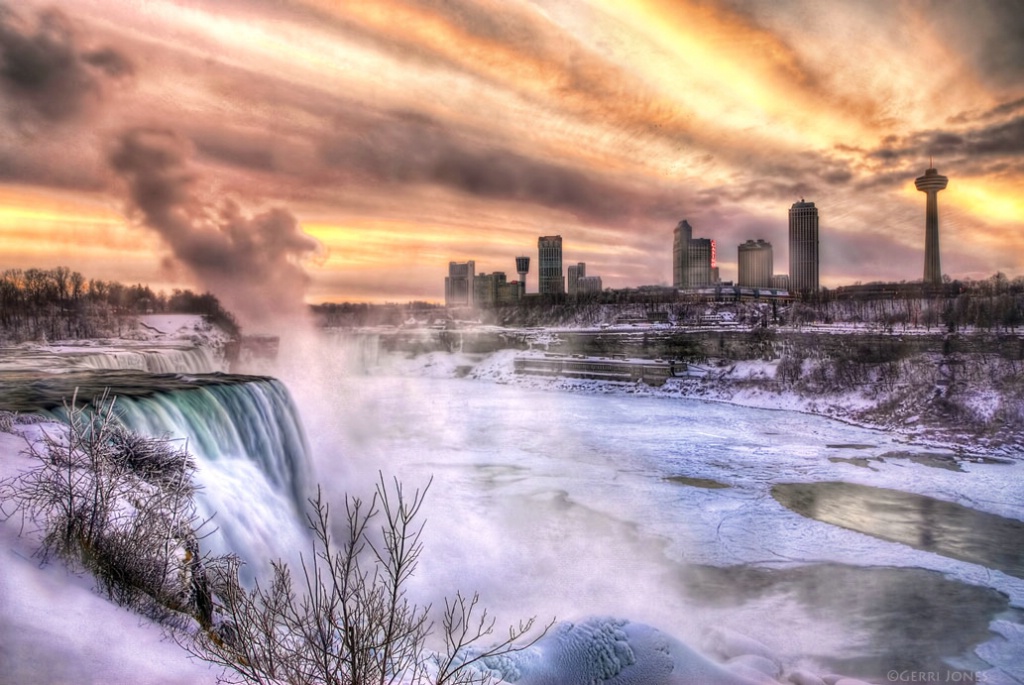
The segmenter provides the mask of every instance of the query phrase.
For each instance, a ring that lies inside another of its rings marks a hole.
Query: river
[[[816,520],[784,506],[772,491],[779,484],[837,482],[909,493],[978,509],[999,518],[1024,519],[1023,464],[967,459],[904,443],[887,434],[808,415],[688,400],[631,396],[622,387],[607,394],[580,394],[461,379],[373,373],[358,375],[322,370],[290,386],[309,428],[317,478],[337,497],[344,491],[367,492],[378,471],[413,488],[431,483],[426,508],[425,551],[415,589],[425,601],[439,601],[439,594],[479,590],[486,605],[504,622],[527,616],[574,620],[593,615],[613,615],[645,622],[696,646],[706,642],[710,629],[731,630],[765,643],[788,667],[842,673],[883,682],[890,671],[980,675],[990,682],[1021,682],[1024,658],[1022,614],[1024,582],[1002,571],[881,537],[857,527]],[[989,539],[989,546],[1024,546],[1016,527]]]

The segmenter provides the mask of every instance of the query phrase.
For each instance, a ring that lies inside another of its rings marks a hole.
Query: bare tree
[[[331,533],[330,507],[318,489],[307,518],[312,534],[312,555],[301,559],[300,589],[297,593],[289,567],[280,561],[273,564],[274,577],[268,586],[257,584],[250,592],[240,588],[232,568],[213,582],[222,587],[223,617],[212,630],[176,637],[191,654],[226,668],[232,681],[263,684],[283,682],[292,685],[384,685],[396,683],[458,685],[489,682],[490,676],[475,667],[489,658],[525,649],[546,633],[551,623],[532,639],[525,638],[534,628],[533,618],[509,629],[508,637],[496,645],[470,653],[476,644],[493,633],[494,623],[485,610],[478,615],[479,595],[447,601],[442,621],[446,654],[429,656],[425,646],[434,626],[429,619],[429,608],[410,601],[406,589],[422,550],[422,524],[416,524],[427,488],[408,494],[396,479],[389,488],[382,476],[368,505],[358,498],[346,497],[343,535],[337,540]],[[371,525],[379,517],[379,528]]]
[[[286,563],[272,563],[273,578],[247,591],[238,581],[239,560],[234,556],[207,557],[200,553],[200,532],[206,523],[197,516],[195,501],[194,462],[185,449],[165,439],[141,437],[124,428],[114,410],[115,402],[104,397],[78,408],[74,396],[66,408],[68,427],[27,448],[34,465],[14,478],[0,481],[0,515],[20,513],[42,533],[41,558],[57,558],[95,575],[100,590],[113,600],[170,623],[172,636],[192,654],[225,668],[228,679],[246,683],[304,685],[464,685],[488,683],[491,678],[484,662],[528,647],[546,633],[551,623],[530,640],[535,624],[533,618],[509,629],[507,637],[484,649],[476,646],[493,633],[495,621],[478,608],[479,595],[446,600],[442,623],[445,653],[432,655],[425,647],[433,628],[429,607],[416,604],[406,592],[422,553],[423,524],[418,521],[429,485],[410,494],[396,478],[389,484],[381,476],[370,502],[346,496],[345,516],[337,536],[332,532],[330,507],[320,491],[310,501],[311,555],[302,557],[296,583]]]
[[[113,400],[102,397],[88,407],[77,407],[75,397],[66,405],[67,429],[58,433],[45,433],[42,441],[27,447],[34,464],[20,474],[0,483],[0,497],[11,510],[1,511],[7,517],[19,512],[25,521],[35,524],[43,537],[39,554],[44,561],[57,557],[73,568],[87,570],[95,576],[100,588],[114,601],[151,613],[169,610],[187,612],[208,625],[213,607],[206,598],[198,540],[204,524],[195,508],[194,462],[185,449],[166,439],[140,437],[128,430],[116,418]]]

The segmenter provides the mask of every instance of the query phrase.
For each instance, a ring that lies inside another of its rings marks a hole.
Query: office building
[[[806,202],[802,199],[798,202],[793,204],[789,211],[789,264],[790,290],[794,293],[813,293],[819,291],[819,218],[818,211],[813,202]]]
[[[672,242],[672,287],[677,288],[704,288],[718,283],[718,268],[717,247],[715,241],[707,238],[693,238],[693,229],[688,220],[684,219],[676,224]]]
[[[924,278],[925,283],[931,285],[938,285],[942,283],[942,276],[939,249],[939,231],[937,201],[937,193],[947,187],[948,177],[939,175],[936,168],[928,168],[923,176],[919,177],[915,180],[916,189],[927,194],[926,207],[926,224]]]
[[[567,294],[574,297],[578,292],[578,280],[586,276],[586,264],[581,262],[574,265],[570,265],[567,270]]]
[[[673,252],[673,288],[696,288],[708,286],[718,281],[717,271],[716,241],[705,238],[692,238],[693,228],[686,220],[681,220],[674,229]]]
[[[475,271],[475,262],[471,260],[464,263],[449,262],[449,274],[445,279],[445,305],[449,307],[468,306],[473,306]]]
[[[602,280],[600,276],[581,276],[577,282],[577,297],[583,298],[603,292]]]
[[[477,275],[474,279],[474,305],[480,307],[492,307],[499,302],[499,292],[503,292],[507,287],[507,280],[505,272],[495,272],[491,274],[483,274]]]
[[[715,274],[717,270],[716,255],[716,244],[714,240],[703,238],[691,238],[687,250],[685,278],[686,287],[695,288],[705,287],[713,284],[716,280]]]
[[[543,236],[538,239],[539,261],[539,281],[538,292],[542,295],[560,295],[565,293],[565,284],[562,269],[562,238],[559,234],[555,236]]]
[[[770,288],[772,284],[773,270],[773,253],[771,244],[761,239],[755,240],[749,240],[738,246],[738,277],[737,282],[740,287]]]
[[[674,229],[673,254],[673,287],[678,288],[683,288],[687,287],[687,260],[689,243],[692,237],[692,228],[687,220],[681,220]]]

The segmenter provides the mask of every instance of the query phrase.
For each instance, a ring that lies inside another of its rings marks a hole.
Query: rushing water
[[[205,544],[214,552],[238,554],[247,565],[243,570],[243,580],[250,581],[267,569],[270,560],[292,556],[307,546],[304,516],[306,499],[310,493],[310,461],[304,429],[288,390],[281,382],[269,378],[216,375],[197,376],[151,375],[128,371],[109,371],[86,374],[62,374],[20,384],[16,402],[44,407],[51,416],[65,421],[68,405],[56,401],[77,391],[79,403],[112,402],[115,419],[139,434],[181,441],[196,460],[200,513],[213,524],[202,531]]]
[[[49,374],[87,370],[107,370],[138,371],[157,374],[176,373],[202,374],[225,371],[227,366],[222,354],[216,353],[209,347],[179,343],[143,343],[122,341],[117,344],[96,344],[93,340],[56,346],[40,345],[25,345],[8,348],[0,348],[0,374],[12,371],[24,372],[31,370]]]
[[[136,370],[159,374],[172,373],[205,374],[224,370],[224,363],[207,347],[197,346],[193,347],[168,347],[149,349],[129,349],[82,354],[70,357],[72,364],[77,368],[100,369]]]

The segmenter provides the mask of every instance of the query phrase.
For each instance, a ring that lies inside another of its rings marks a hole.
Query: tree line
[[[894,329],[910,326],[943,329],[952,333],[964,328],[1013,332],[1024,323],[1024,277],[1010,278],[1000,272],[986,279],[949,280],[940,287],[929,289],[919,283],[873,284],[824,291],[793,305],[789,312],[789,323],[797,325],[814,322],[831,323],[835,322],[878,323]]]
[[[210,292],[199,294],[187,289],[174,289],[170,295],[141,284],[126,285],[119,282],[85,278],[82,274],[62,265],[51,269],[8,269],[0,274],[0,338],[6,342],[19,342],[31,340],[81,339],[124,334],[129,328],[128,318],[136,315],[155,313],[178,313],[202,315],[232,334],[237,335],[240,329],[234,318]]]

